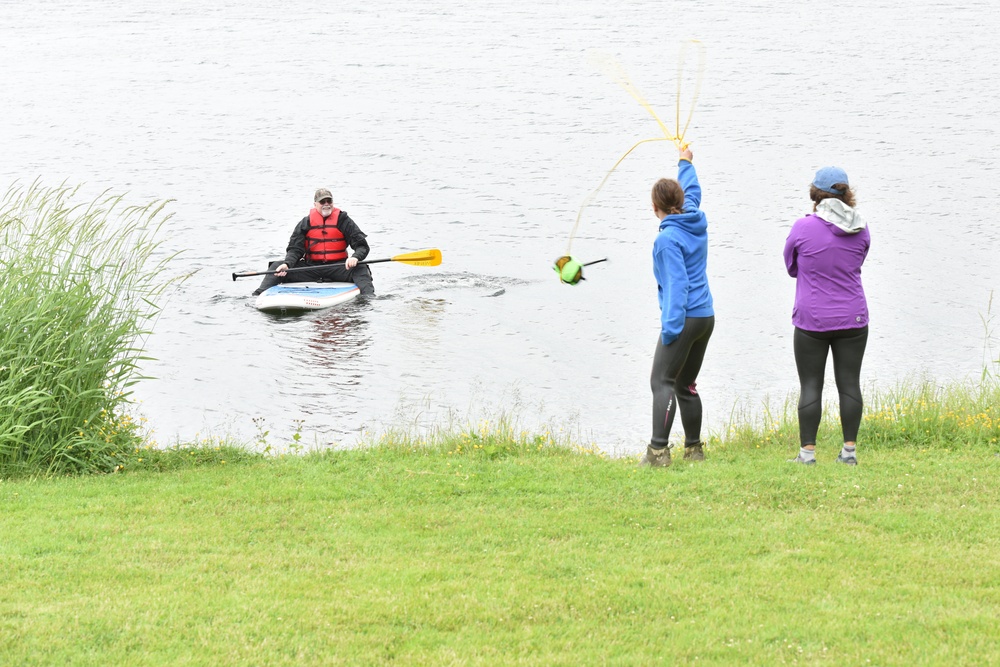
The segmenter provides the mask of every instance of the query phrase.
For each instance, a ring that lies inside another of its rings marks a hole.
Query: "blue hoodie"
[[[662,219],[653,248],[654,275],[658,285],[658,295],[661,312],[661,343],[668,346],[678,338],[687,317],[708,317],[714,315],[713,302],[706,275],[708,244],[706,215],[698,208],[701,202],[701,188],[692,162],[681,159],[678,166],[678,181],[685,195],[683,213],[668,215]]]

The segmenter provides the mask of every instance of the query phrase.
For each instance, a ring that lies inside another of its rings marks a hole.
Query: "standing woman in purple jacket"
[[[860,272],[870,247],[870,234],[860,215],[854,210],[855,198],[844,171],[836,167],[825,167],[817,172],[810,189],[814,213],[798,220],[793,225],[785,244],[784,258],[788,274],[797,279],[792,321],[795,328],[793,341],[794,351],[801,389],[798,407],[800,438],[800,453],[792,462],[815,465],[815,444],[822,413],[822,392],[828,351],[832,351],[834,374],[840,401],[840,413],[844,444],[836,462],[857,465],[855,447],[863,409],[860,373],[867,341],[869,316]]]

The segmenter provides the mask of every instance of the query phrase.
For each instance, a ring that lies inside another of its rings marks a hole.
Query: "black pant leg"
[[[703,363],[709,340],[714,329],[714,317],[707,318],[689,318],[685,325],[685,329],[691,328],[691,332],[694,338],[686,359],[675,380],[674,389],[684,431],[686,447],[701,443],[700,434],[703,417],[702,402],[696,387],[696,381]]]
[[[839,395],[842,430],[844,442],[856,442],[863,412],[863,400],[860,382],[860,374],[868,336],[868,331],[866,327],[857,334],[831,340],[834,373]]]
[[[280,278],[272,274],[269,274],[264,276],[259,286],[252,294],[254,295],[258,295],[270,288],[282,282]],[[279,267],[283,262],[283,260],[269,262],[268,271],[273,271]]]
[[[671,344],[663,346],[658,335],[650,381],[653,398],[652,433],[650,444],[657,448],[667,446],[676,412],[680,409],[685,431],[685,443],[692,444],[699,441],[701,421],[701,401],[694,386],[714,324],[714,317],[706,318],[687,318],[680,336]]]
[[[359,265],[349,272],[348,277],[349,281],[355,283],[359,287],[361,295],[371,296],[375,294],[373,283],[373,278],[369,265]]]
[[[793,338],[794,355],[800,382],[800,395],[798,406],[800,441],[802,446],[815,445],[819,426],[822,416],[822,395],[825,373],[826,360],[830,344],[828,340],[821,339],[811,336],[803,330],[796,327]]]

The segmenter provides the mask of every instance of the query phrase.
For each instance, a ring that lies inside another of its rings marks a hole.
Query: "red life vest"
[[[333,262],[346,260],[348,256],[346,239],[341,231],[337,226],[340,210],[335,207],[329,217],[324,220],[319,211],[314,208],[309,213],[309,227],[307,231],[305,240],[306,260],[310,262]]]

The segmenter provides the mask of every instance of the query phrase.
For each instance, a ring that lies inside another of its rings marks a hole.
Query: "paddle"
[[[419,266],[436,266],[442,263],[442,252],[438,249],[427,249],[418,251],[396,255],[389,258],[359,261],[357,265],[387,262],[397,262]],[[234,282],[237,278],[267,275],[273,275],[276,271],[232,273]],[[317,266],[286,268],[287,272],[314,270]]]

